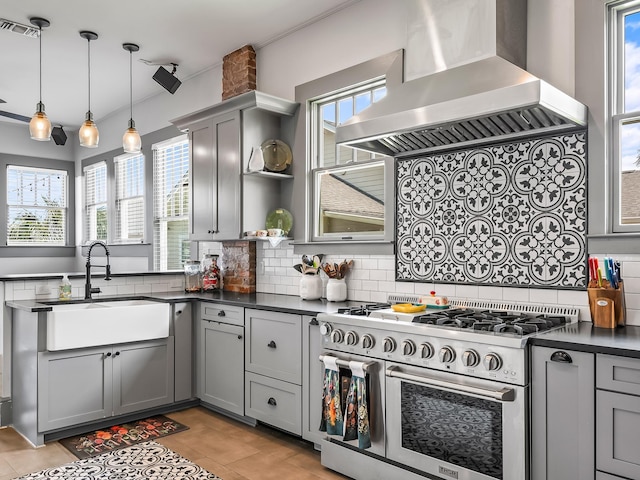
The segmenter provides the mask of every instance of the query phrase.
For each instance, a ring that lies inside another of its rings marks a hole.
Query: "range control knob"
[[[366,349],[371,349],[375,345],[375,341],[373,337],[369,334],[365,334],[362,336],[361,343],[363,348]]]
[[[383,341],[383,350],[385,353],[389,353],[393,352],[396,348],[396,343],[394,339],[390,337],[385,337]]]
[[[444,346],[440,349],[439,354],[439,359],[441,363],[453,363],[455,360],[456,356],[455,352],[453,348],[449,346]]]
[[[490,371],[495,371],[500,369],[502,365],[502,361],[499,355],[492,353],[488,353],[484,358],[483,363],[486,369]]]
[[[345,343],[350,346],[359,344],[358,343],[358,335],[353,331],[348,331],[345,336]]]
[[[469,367],[473,367],[477,366],[480,362],[480,358],[477,352],[473,350],[465,350],[462,355],[462,362],[464,366]]]
[[[320,327],[320,331],[321,335],[326,336],[327,336],[331,333],[333,329],[331,324],[329,323],[322,323]]]
[[[331,341],[334,343],[342,343],[342,342],[344,338],[344,334],[340,329],[336,329],[331,332]]]
[[[416,351],[416,347],[413,341],[409,340],[404,340],[401,345],[403,355],[408,356],[409,356],[413,355]]]
[[[433,346],[429,343],[422,343],[420,347],[420,352],[421,358],[426,359],[433,357],[434,353],[434,351]]]

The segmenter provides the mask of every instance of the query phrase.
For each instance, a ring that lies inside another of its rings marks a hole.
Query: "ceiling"
[[[88,42],[79,35],[80,30],[89,30],[98,34],[99,38],[91,42],[91,110],[98,125],[101,119],[129,106],[129,53],[122,48],[123,43],[137,43],[141,50],[133,55],[133,103],[152,95],[171,95],[151,78],[159,66],[146,65],[141,59],[158,64],[178,63],[176,76],[183,81],[213,66],[221,64],[223,56],[247,44],[257,49],[303,26],[318,20],[359,0],[115,0],[106,1],[86,0],[67,0],[56,2],[48,0],[21,0],[1,3],[0,17],[29,26],[31,17],[43,17],[52,23],[42,31],[42,98],[46,112],[53,124],[72,130],[79,128],[84,119],[88,104]],[[35,112],[39,94],[39,40],[2,29],[0,33],[0,56],[2,71],[0,83],[0,109],[29,117]],[[0,115],[0,122],[16,122]]]

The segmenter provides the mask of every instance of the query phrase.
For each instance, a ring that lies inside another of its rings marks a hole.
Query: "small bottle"
[[[59,286],[59,300],[70,300],[72,296],[72,287],[67,275],[65,273]]]

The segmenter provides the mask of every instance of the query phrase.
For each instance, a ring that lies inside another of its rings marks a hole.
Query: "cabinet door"
[[[174,402],[174,337],[168,338],[132,344],[127,344],[113,347],[113,398],[115,415],[129,413],[167,404]]]
[[[193,341],[194,336],[193,327],[192,307],[190,303],[177,303],[172,306],[173,312],[174,352],[175,363],[174,372],[175,376],[174,389],[174,401],[178,402],[195,398],[195,359]]]
[[[211,240],[214,229],[214,200],[217,196],[217,185],[215,181],[216,173],[213,154],[214,148],[214,130],[212,121],[207,121],[193,126],[190,131],[190,165],[189,174],[191,207],[190,212],[190,240]]]
[[[596,421],[596,466],[598,470],[625,477],[630,480],[640,480],[640,397],[601,390],[597,390],[596,395],[597,412]]]
[[[214,117],[214,161],[216,165],[215,179],[217,195],[213,198],[214,206],[214,230],[213,239],[238,239],[242,236],[241,187],[241,179],[240,112],[238,111]]]
[[[321,353],[321,337],[318,320],[314,317],[305,316],[302,321],[303,333],[303,362],[302,393],[303,400],[302,417],[302,437],[306,440],[313,442],[317,445],[320,445],[323,436],[319,430],[321,418],[322,392],[323,372],[324,368],[323,364],[318,360]]]
[[[533,346],[532,351],[532,381],[531,385],[532,399],[531,411],[532,451],[532,480],[560,479],[565,480],[586,480],[594,478],[594,461],[593,457],[595,400],[595,363],[594,354]]]
[[[239,415],[244,415],[244,328],[240,326],[227,324],[206,320],[202,320],[200,329],[199,382],[199,398],[204,402]]]
[[[112,416],[112,355],[111,346],[75,350],[38,353],[38,431],[43,432]]]
[[[297,315],[284,313],[249,309],[245,309],[246,344],[245,349],[245,367],[248,371],[300,385],[302,378],[302,345],[301,316]]]

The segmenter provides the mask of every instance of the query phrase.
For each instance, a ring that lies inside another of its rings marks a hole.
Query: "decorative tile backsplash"
[[[586,132],[582,131],[563,135],[524,140],[510,143],[397,160],[396,175],[397,194],[396,281],[408,281],[509,286],[529,286],[566,289],[584,289],[586,285]]]

